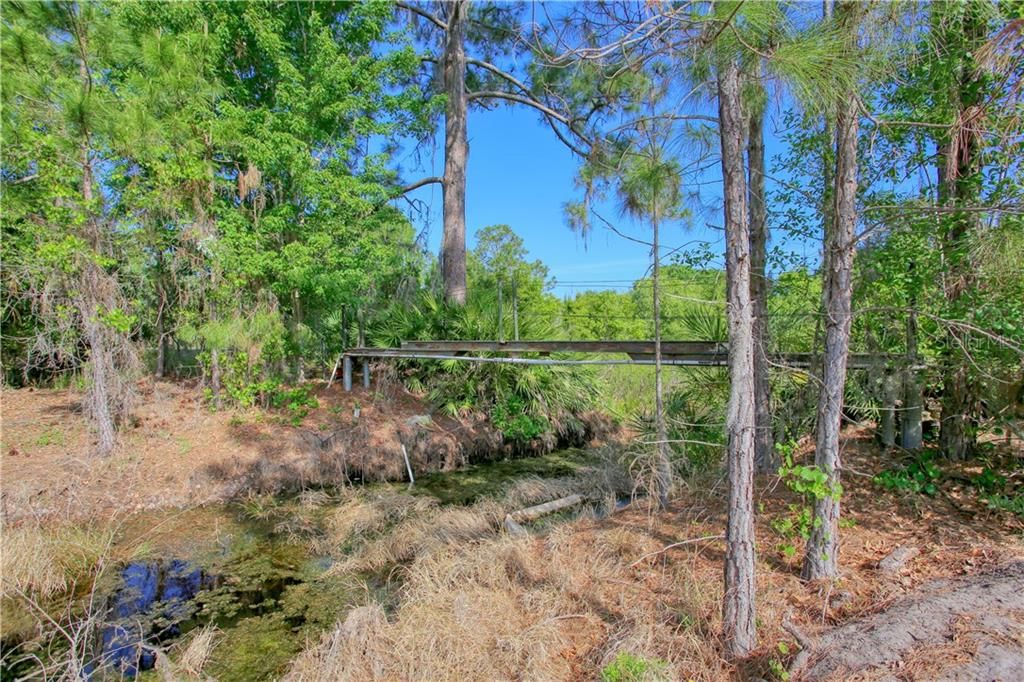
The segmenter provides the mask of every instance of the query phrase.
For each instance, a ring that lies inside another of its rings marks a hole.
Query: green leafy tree
[[[117,424],[127,415],[131,394],[128,384],[136,357],[129,339],[137,320],[119,279],[119,239],[112,222],[120,198],[104,190],[115,134],[117,95],[110,82],[103,76],[122,45],[126,34],[103,6],[90,3],[11,3],[5,7],[3,22],[4,194],[5,270],[19,281],[9,290],[25,302],[15,305],[35,318],[34,339],[26,349],[25,366],[64,369],[87,361],[88,387],[83,405],[96,431],[98,453],[106,455],[114,448]]]

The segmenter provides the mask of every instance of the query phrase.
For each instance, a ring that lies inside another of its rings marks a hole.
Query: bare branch
[[[471,101],[482,99],[500,99],[520,103],[534,108],[553,118],[558,121],[571,126],[571,121],[564,115],[547,106],[533,98],[501,91],[479,91],[467,94],[467,98]]]
[[[657,551],[646,554],[642,556],[631,564],[631,568],[637,566],[646,559],[656,556],[676,547],[707,541],[724,539],[724,535],[720,534],[715,534],[686,540],[670,544]]]
[[[472,58],[467,58],[467,64],[479,67],[492,73],[520,89],[526,95],[533,96],[531,90],[522,82],[509,73],[504,71],[490,62]]]
[[[444,184],[444,178],[435,176],[431,176],[420,180],[405,186],[400,189],[396,195],[396,197],[406,194],[414,190],[429,184]]]

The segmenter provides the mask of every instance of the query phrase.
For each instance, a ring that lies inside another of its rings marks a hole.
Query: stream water
[[[131,562],[120,571],[120,584],[109,598],[109,623],[102,629],[99,659],[87,667],[87,674],[93,674],[97,668],[108,666],[127,676],[135,676],[139,671],[152,668],[156,661],[156,653],[148,644],[160,644],[180,636],[182,627],[195,613],[195,600],[202,590],[215,585],[215,580],[201,568],[185,560],[174,559],[167,561]]]
[[[369,594],[386,606],[393,606],[397,587],[391,575],[353,575],[331,570],[333,553],[316,540],[344,495],[336,490],[296,496],[255,498],[242,502],[184,510],[141,513],[123,522],[117,549],[124,557],[117,568],[96,581],[92,600],[103,614],[95,634],[92,661],[85,670],[90,679],[149,678],[160,652],[187,642],[199,627],[214,626],[219,629],[218,642],[203,673],[222,681],[272,679],[282,672],[307,640],[313,640]],[[523,476],[559,477],[572,474],[591,461],[591,456],[581,451],[561,451],[542,457],[491,462],[453,473],[420,476],[411,492],[436,498],[440,504],[468,504],[481,497],[496,494]],[[407,486],[394,486],[408,493]]]

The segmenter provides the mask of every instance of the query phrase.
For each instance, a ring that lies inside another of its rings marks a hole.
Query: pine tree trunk
[[[910,309],[907,316],[906,327],[906,366],[903,372],[903,407],[901,415],[901,447],[906,450],[913,451],[920,449],[923,443],[922,422],[923,407],[922,402],[922,389],[916,372],[913,368],[918,362],[918,343],[917,322],[915,309],[917,304],[917,297],[911,297],[909,304]]]
[[[468,6],[466,0],[456,0],[448,5],[448,20],[443,57],[444,86],[447,97],[445,123],[445,165],[443,191],[443,230],[441,252],[441,267],[445,299],[450,303],[466,304],[466,218],[465,214],[466,168],[468,157],[467,117],[468,101],[465,86],[466,58],[464,45]]]
[[[303,322],[303,311],[301,298],[298,290],[293,290],[292,295],[292,308],[293,338],[296,344],[297,350],[295,361],[295,374],[297,382],[301,383],[305,381],[305,366],[301,343],[300,334],[300,327]]]
[[[106,274],[91,256],[81,263],[80,276],[79,306],[89,350],[89,387],[86,394],[86,413],[92,417],[97,435],[97,452],[102,456],[110,455],[116,443],[116,370],[109,336],[111,331],[100,318],[111,307],[105,280]],[[80,149],[82,169],[81,191],[85,216],[85,240],[93,254],[101,253],[103,246],[98,219],[94,210],[93,164],[90,147],[90,131],[85,128]],[[84,95],[88,98],[91,81],[85,57],[86,41],[85,36],[79,36],[82,53],[79,63],[79,73]]]
[[[111,383],[113,368],[112,356],[107,349],[104,329],[97,317],[99,310],[86,302],[84,309],[93,318],[85,323],[86,337],[90,350],[90,381],[87,396],[87,413],[92,416],[97,434],[97,453],[104,456],[111,453],[116,443],[116,423],[112,404],[113,400]]]
[[[161,379],[165,376],[166,358],[166,339],[164,331],[164,325],[162,316],[158,316],[156,327],[157,342],[155,366],[155,378]]]
[[[879,437],[882,445],[887,448],[894,446],[896,441],[896,416],[895,407],[897,396],[897,389],[896,378],[887,366],[883,371],[882,384],[882,407],[880,411]]]
[[[734,658],[746,658],[756,646],[755,603],[755,543],[753,519],[753,484],[755,417],[753,375],[754,371],[754,323],[750,292],[750,230],[746,205],[747,195],[743,160],[744,126],[740,103],[740,88],[738,66],[734,61],[721,66],[718,81],[719,116],[724,193],[726,245],[730,395],[727,414],[729,502],[726,537],[725,586],[723,609],[723,633],[727,654]]]
[[[222,405],[221,376],[221,369],[218,349],[212,349],[210,355],[211,389],[213,396],[214,406],[219,409]]]
[[[157,340],[155,371],[155,377],[160,380],[165,376],[166,368],[166,346],[165,321],[165,312],[167,304],[167,295],[163,280],[162,272],[157,277],[155,283],[158,300],[158,305],[155,329]],[[158,256],[158,263],[162,271],[162,258]]]
[[[827,485],[832,492],[815,500],[813,529],[808,540],[802,575],[806,580],[837,576],[838,569],[838,525],[840,513],[840,432],[850,338],[852,295],[852,269],[855,251],[857,172],[858,101],[852,93],[841,103],[836,124],[837,135],[833,230],[826,237],[826,264],[824,290],[826,303],[823,383],[817,407],[815,464],[827,477]],[[857,6],[853,3],[843,6],[851,37],[855,35]]]
[[[663,377],[661,342],[660,297],[660,258],[659,239],[660,223],[657,206],[654,206],[652,223],[653,233],[653,270],[652,275],[655,363],[655,419],[657,446],[656,492],[659,505],[663,508],[667,506],[672,483],[673,473],[669,450],[663,392]]]
[[[767,280],[766,271],[767,211],[765,187],[765,154],[763,133],[764,111],[751,114],[748,135],[749,193],[751,278],[750,280],[752,311],[754,319],[754,380],[756,431],[755,438],[755,458],[756,470],[760,473],[774,473],[779,465],[774,450],[771,409],[771,394],[767,356],[768,340]]]
[[[973,395],[969,371],[969,361],[964,350],[969,342],[968,334],[956,327],[946,329],[946,338],[942,352],[943,376],[941,418],[939,441],[941,452],[949,459],[960,460],[967,458],[976,445],[976,435],[972,420],[977,402]],[[956,319],[964,314],[961,298],[968,289],[972,278],[967,251],[970,237],[972,217],[960,211],[946,217],[951,224],[947,226],[943,238],[943,256],[948,269],[943,278],[943,292],[949,317]],[[939,170],[941,203],[954,204],[958,202],[958,183],[947,170]],[[950,153],[949,147],[940,148],[938,156],[941,164]],[[960,152],[971,156],[973,150],[967,149]],[[956,172],[971,172],[967,169],[958,168]]]

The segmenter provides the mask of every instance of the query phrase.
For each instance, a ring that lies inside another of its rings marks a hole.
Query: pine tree
[[[15,197],[5,196],[5,207],[12,209],[5,221],[19,236],[18,245],[32,251],[17,254],[29,283],[27,293],[40,324],[25,364],[87,363],[88,388],[82,405],[97,435],[97,452],[104,456],[114,449],[118,424],[127,415],[131,397],[129,382],[137,358],[128,337],[137,320],[128,306],[117,271],[119,266],[118,236],[111,230],[111,216],[116,214],[115,198],[108,198],[104,188],[117,97],[102,74],[125,37],[105,7],[91,3],[10,3],[4,10],[4,61],[5,147],[14,155],[21,188]],[[78,356],[79,340],[87,350],[84,358]]]

